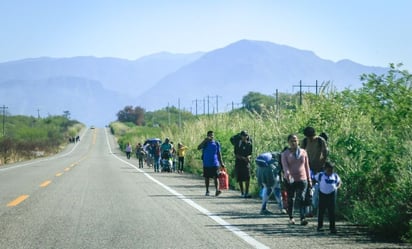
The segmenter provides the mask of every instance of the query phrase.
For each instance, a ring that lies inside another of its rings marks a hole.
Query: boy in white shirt
[[[318,222],[317,231],[323,231],[323,220],[326,209],[328,209],[329,217],[329,221],[330,233],[335,234],[337,231],[335,225],[335,202],[336,198],[337,190],[341,185],[341,180],[338,174],[334,173],[334,165],[329,162],[325,162],[324,172],[320,172],[315,175],[315,179],[319,184],[319,199]]]

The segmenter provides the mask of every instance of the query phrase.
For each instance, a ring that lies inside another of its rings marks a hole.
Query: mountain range
[[[89,125],[103,126],[116,119],[116,114],[127,105],[138,106],[150,111],[172,106],[198,113],[205,113],[206,109],[215,112],[226,111],[241,102],[243,96],[252,91],[270,95],[276,91],[293,93],[299,91],[296,87],[300,81],[305,85],[314,85],[317,80],[319,85],[323,82],[331,82],[338,91],[347,88],[355,89],[361,86],[360,75],[366,73],[385,74],[388,68],[361,65],[347,59],[336,62],[320,58],[313,52],[264,41],[241,40],[210,52],[199,52],[188,54],[175,54],[164,52],[150,55],[134,60],[112,58],[81,57],[64,58],[36,58],[0,63],[0,105],[5,105],[12,115],[20,114],[37,116],[60,115],[69,110],[71,117]],[[312,88],[304,91],[314,91]]]

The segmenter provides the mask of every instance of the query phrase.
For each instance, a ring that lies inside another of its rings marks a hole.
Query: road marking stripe
[[[14,200],[8,203],[7,206],[8,207],[13,207],[18,205],[30,196],[28,195],[22,195],[20,196]]]
[[[0,172],[5,171],[11,170],[19,168],[24,167],[31,165],[36,164],[47,161],[57,159],[62,158],[66,156],[71,154],[77,147],[80,143],[81,142],[77,143],[76,143],[71,150],[66,153],[62,154],[58,154],[53,156],[38,160],[30,161],[27,163],[20,164],[18,165],[0,169]],[[89,129],[85,129],[85,130],[81,136],[83,137],[84,135],[88,130]]]
[[[254,248],[261,249],[269,249],[271,248],[258,241],[246,233],[241,230],[237,227],[229,223],[217,215],[212,213],[203,207],[192,200],[179,193],[173,189],[154,178],[150,175],[144,171],[138,168],[134,165],[122,159],[114,154],[113,153],[110,146],[107,133],[107,130],[105,130],[106,140],[110,152],[114,157],[135,169],[139,172],[144,174],[148,178],[162,187],[168,191],[172,194],[184,201],[189,205],[196,209],[210,218],[220,225],[224,227],[243,240]]]
[[[64,171],[66,171],[66,172],[70,170],[70,168],[65,168]]]
[[[46,181],[40,184],[40,187],[46,187],[52,182],[49,180]]]
[[[61,173],[57,173],[56,176],[57,177],[61,176],[62,175],[64,174],[60,172]]]

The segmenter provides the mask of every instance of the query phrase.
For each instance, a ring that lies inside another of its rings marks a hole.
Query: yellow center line
[[[48,181],[46,181],[41,184],[40,183],[40,187],[44,187],[48,186],[51,182],[49,179]]]
[[[8,207],[13,207],[18,205],[30,196],[28,195],[22,195],[20,196],[14,200],[8,203],[7,206]]]
[[[18,205],[29,197],[29,195],[22,195],[7,204],[7,207],[13,207]],[[72,168],[76,166],[82,161],[86,159],[87,159],[87,155],[86,155],[77,162],[71,164],[70,167],[67,167],[63,170],[67,172],[68,171]],[[51,180],[47,180],[40,184],[40,187],[46,187],[53,182]],[[96,138],[96,133],[95,131],[93,138],[93,144],[95,144]],[[65,173],[60,172],[55,175],[57,177],[63,176],[62,175]]]

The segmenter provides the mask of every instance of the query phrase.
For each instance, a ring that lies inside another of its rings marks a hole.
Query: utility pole
[[[209,116],[210,113],[209,110],[210,97],[208,94],[207,99],[207,115]]]
[[[204,97],[203,99],[203,115],[207,114],[206,113],[206,102]]]
[[[242,103],[234,103],[234,101],[232,101],[231,104],[229,104],[227,105],[231,105],[231,110],[234,111],[236,105],[237,108],[238,107],[242,105]]]
[[[181,121],[182,123],[181,116],[180,101],[180,98],[178,98],[178,103],[179,117],[179,129],[181,129]]]
[[[3,138],[5,135],[5,121],[6,109],[8,109],[8,106],[7,108],[4,104],[2,107],[0,107],[2,109],[3,117]]]
[[[170,127],[170,121],[171,123],[170,116],[170,111],[169,102],[167,107],[168,119],[168,124]]]
[[[223,97],[221,96],[217,95],[211,98],[216,98],[216,113],[218,113],[219,109],[219,98]]]
[[[39,120],[40,118],[40,111],[41,110],[37,109],[38,117]]]
[[[276,99],[276,117],[279,118],[280,110],[280,106],[279,93],[277,88],[275,93]]]
[[[192,101],[192,103],[195,102],[195,114],[197,117],[198,113],[198,101],[202,101],[200,99],[196,99]]]
[[[306,87],[310,88],[315,87],[316,89],[316,95],[318,95],[318,82],[316,79],[316,84],[314,85],[304,85],[302,84],[302,80],[300,80],[299,85],[293,85],[293,89],[295,87],[299,87],[300,91],[299,89],[300,94],[299,92],[300,100],[300,105],[302,105],[302,87]]]

